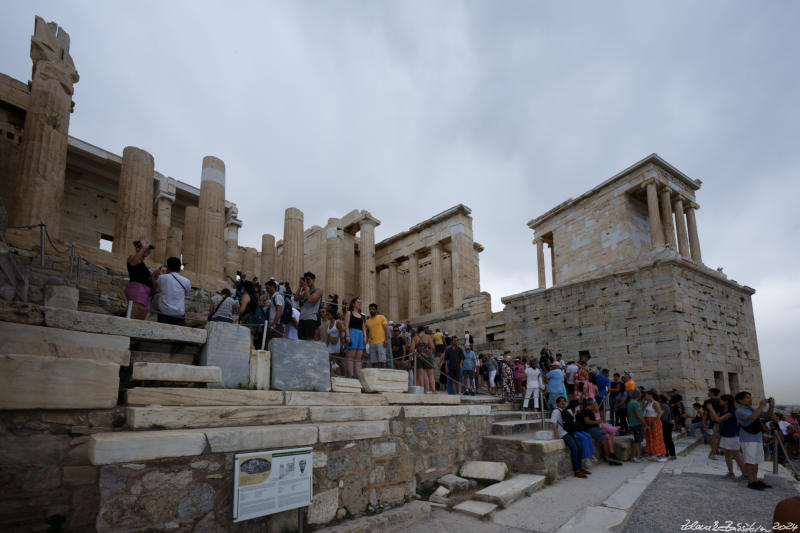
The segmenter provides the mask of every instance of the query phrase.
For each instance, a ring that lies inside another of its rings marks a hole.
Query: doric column
[[[29,105],[25,117],[21,159],[15,185],[11,207],[10,225],[15,226],[34,224],[44,221],[51,236],[56,239],[60,233],[61,202],[63,197],[68,143],[68,128],[72,105],[73,85],[80,78],[69,54],[69,35],[54,23],[47,24],[42,18],[36,16],[34,34],[31,40],[30,56],[33,61],[33,72],[30,87]],[[128,252],[132,250],[132,243],[128,242],[123,249]]]
[[[664,247],[664,234],[659,211],[658,202],[657,187],[655,181],[651,181],[646,184],[646,189],[648,208],[648,215],[650,226],[651,244],[653,249],[659,249]]]
[[[557,278],[556,265],[554,249],[554,244],[550,242],[549,246],[551,258],[551,273],[552,285],[556,286],[557,282]]]
[[[360,288],[362,303],[365,307],[371,303],[376,303],[376,280],[375,257],[375,220],[366,216],[360,222],[360,239],[359,256]]]
[[[283,255],[284,259],[284,279],[290,282],[292,289],[296,290],[298,282],[304,271],[304,246],[303,223],[303,212],[296,208],[290,207],[285,210]]]
[[[276,272],[275,276],[278,281],[285,281],[286,279],[285,273],[284,246],[283,245],[284,241],[279,239],[276,243]]]
[[[154,161],[152,155],[145,151],[131,146],[124,148],[118,189],[118,193],[115,220],[114,239],[112,245],[112,253],[128,255],[133,251],[132,243],[143,234],[151,240],[153,180],[154,174]]]
[[[415,251],[409,255],[409,271],[408,294],[408,318],[410,319],[414,318],[420,314],[419,287],[419,262],[418,253]]]
[[[244,250],[242,266],[242,269],[245,273],[247,279],[251,280],[255,277],[258,277],[260,273],[260,265],[257,265],[258,253],[257,249],[250,247],[246,247]]]
[[[472,283],[477,269],[473,262],[473,241],[465,232],[461,231],[456,232],[451,230],[450,254],[451,272],[452,308],[460,309],[465,295],[472,294]],[[443,301],[442,308],[446,307]]]
[[[168,230],[168,236],[165,245],[164,254],[164,261],[170,257],[174,257],[181,258],[181,248],[183,232],[180,228],[170,226]]]
[[[546,275],[545,270],[544,247],[544,243],[540,238],[535,241],[537,249],[537,259],[538,281],[538,287],[542,289],[546,288]]]
[[[156,219],[154,231],[154,241],[155,249],[152,254],[156,262],[164,262],[169,256],[167,252],[167,245],[168,233],[171,226],[171,220],[172,206],[176,197],[176,182],[171,178],[162,178],[157,181],[157,187],[154,201],[156,212]],[[178,248],[180,250],[180,242]]]
[[[198,207],[188,205],[185,209],[183,234],[182,239],[182,254],[184,267],[192,272],[196,272],[196,241],[198,214]]]
[[[339,301],[342,302],[346,299],[345,293],[343,247],[343,239],[341,233],[341,220],[337,218],[329,218],[326,227],[326,251],[325,274],[324,285],[326,294],[333,294],[339,296]]]
[[[224,238],[224,258],[223,267],[224,275],[229,278],[235,277],[237,271],[244,271],[248,269],[243,264],[243,255],[240,251],[238,243],[238,231],[242,226],[242,221],[238,219],[238,210],[234,205],[226,210]],[[247,271],[248,279],[252,278],[252,272]]]
[[[399,318],[399,299],[398,276],[398,267],[397,262],[391,261],[388,266],[388,281],[389,303],[389,307],[388,311],[390,319],[397,321]]]
[[[675,217],[678,243],[678,249],[681,256],[686,257],[690,257],[690,251],[686,223],[683,204],[683,201],[679,196],[673,205],[673,209]]]
[[[217,278],[222,278],[225,252],[224,233],[225,229],[225,166],[222,160],[212,156],[205,156],[203,160],[201,177],[195,259],[197,265],[195,272]]]
[[[662,221],[666,242],[672,250],[677,251],[677,245],[673,220],[671,194],[669,188],[665,187],[661,192],[661,200],[660,205],[661,209]]]
[[[276,253],[275,246],[275,237],[270,234],[264,234],[262,237],[261,264],[261,268],[260,279],[265,283],[271,277],[277,277],[275,267],[275,257]]]
[[[443,310],[442,295],[442,287],[443,283],[442,276],[442,252],[440,243],[438,242],[431,245],[431,313],[439,312]]]
[[[696,220],[695,211],[697,208],[697,204],[691,204],[686,207],[686,216],[687,220],[689,241],[692,261],[693,260],[698,263],[702,263],[702,259]]]

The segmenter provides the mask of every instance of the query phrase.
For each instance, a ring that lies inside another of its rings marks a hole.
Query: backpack
[[[579,430],[573,414],[566,409],[562,409],[564,410],[560,410],[562,419],[562,426],[565,431],[569,434],[573,434]]]
[[[284,300],[284,304],[281,316],[279,320],[280,324],[285,326],[291,324],[292,318],[292,311],[293,307],[290,299],[285,297]]]
[[[661,422],[668,424],[673,424],[673,419],[670,407],[665,403],[661,404],[662,409]]]

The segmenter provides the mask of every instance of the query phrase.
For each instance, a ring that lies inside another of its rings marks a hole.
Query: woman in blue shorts
[[[365,332],[365,320],[361,310],[361,299],[355,296],[351,301],[345,314],[344,320],[345,338],[347,358],[346,359],[346,366],[348,377],[353,378],[358,377],[365,345],[364,341],[366,337]]]

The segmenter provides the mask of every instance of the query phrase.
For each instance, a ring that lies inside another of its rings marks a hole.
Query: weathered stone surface
[[[54,307],[72,310],[78,310],[79,292],[78,288],[61,285],[47,285],[44,291],[44,306]]]
[[[205,366],[198,366],[163,363],[134,363],[132,378],[134,380],[182,382],[198,382],[215,383],[221,381],[221,371],[219,367]]]
[[[366,392],[388,392],[405,393],[408,389],[408,373],[403,370],[397,370],[374,368],[368,368],[359,370],[359,378],[362,388]]]
[[[11,301],[0,299],[0,320],[8,322],[35,325],[40,325],[44,323],[44,314],[40,306],[28,303],[15,301]]]
[[[107,334],[90,333],[56,328],[22,324],[11,322],[0,321],[0,346],[13,340],[21,341],[23,340],[44,342],[62,345],[71,345],[94,348],[117,350],[129,350],[130,341],[129,337]]]
[[[63,466],[63,484],[74,486],[81,485],[90,485],[96,483],[98,475],[96,466],[82,465],[80,466]]]
[[[250,350],[249,373],[249,381],[250,387],[259,390],[269,390],[270,386],[271,358],[270,352],[265,350]]]
[[[503,507],[507,507],[511,504],[524,496],[529,495],[543,486],[545,481],[545,477],[540,475],[524,474],[518,474],[510,479],[489,486],[475,493],[474,497],[479,500],[495,503]]]
[[[448,497],[452,491],[444,486],[439,486],[429,498],[430,501],[435,503],[446,504],[449,502]]]
[[[45,326],[96,333],[104,333],[129,337],[137,339],[180,342],[191,344],[205,344],[207,335],[205,330],[172,325],[140,320],[135,320],[114,316],[55,308],[43,307],[45,318]]]
[[[93,434],[89,439],[89,461],[95,465],[102,465],[152,460],[162,458],[201,455],[206,447],[206,436],[202,431],[194,430],[178,430],[176,431],[154,431],[101,433]]]
[[[319,424],[319,442],[334,442],[338,441],[377,438],[389,435],[389,422],[384,420],[381,421],[345,422],[339,423]]]
[[[481,501],[472,500],[468,500],[457,505],[452,509],[455,511],[460,512],[480,518],[485,518],[499,507],[495,504]]]
[[[268,449],[282,447],[290,447],[312,445],[318,441],[318,429],[316,425],[287,425],[285,426],[247,427],[209,429],[205,430],[205,434],[211,447],[213,453]]]
[[[326,524],[335,518],[339,503],[339,489],[335,488],[325,491],[315,493],[312,499],[312,503],[308,510],[307,520],[309,524]]]
[[[269,348],[272,357],[271,388],[275,390],[329,392],[331,388],[329,356],[323,343],[311,341],[300,341],[288,339],[277,338],[270,341]]]
[[[362,389],[360,381],[356,379],[336,377],[332,376],[331,379],[331,390],[334,392],[357,393],[361,393]]]
[[[632,437],[624,436],[619,436],[614,438],[614,453],[623,461],[629,461],[632,456],[632,447],[633,441]]]
[[[382,393],[381,395],[385,397],[389,404],[438,405],[458,405],[460,402],[460,395],[432,394],[420,394],[398,393]]]
[[[200,352],[199,361],[200,366],[219,367],[221,371],[221,379],[210,386],[218,388],[235,388],[239,386],[246,386],[250,380],[250,331],[246,327],[222,322],[208,322],[206,325],[207,339]]]
[[[165,405],[188,406],[217,406],[230,405],[253,406],[282,405],[284,401],[284,393],[279,391],[257,391],[233,389],[210,389],[155,387],[151,388],[145,387],[137,387],[128,390],[126,400],[128,405]]]
[[[315,406],[319,405],[344,406],[368,406],[387,405],[387,401],[384,397],[376,395],[344,393],[292,392],[286,392],[286,405],[301,406]]]
[[[436,405],[414,406],[409,406],[407,405],[403,407],[404,414],[406,418],[424,418],[459,415],[466,415],[470,413],[470,406],[453,405],[455,406],[446,405],[440,406]]]
[[[308,408],[298,407],[269,406],[265,407],[253,406],[159,407],[128,407],[127,412],[127,423],[134,429],[144,429],[156,426],[172,429],[280,424],[284,423],[305,421],[308,417]]]
[[[395,418],[400,414],[401,406],[350,406],[346,407],[332,406],[319,406],[310,408],[311,421],[318,422],[349,421],[366,420],[383,420]]]
[[[69,344],[59,344],[37,340],[33,338],[32,340],[19,340],[13,339],[6,341],[0,340],[0,353],[8,354],[31,355],[69,359],[83,359],[95,361],[112,363],[122,366],[128,366],[130,362],[130,350],[89,347]]]
[[[466,461],[460,470],[460,475],[466,478],[491,481],[503,481],[508,473],[508,468],[505,463],[484,461]]]
[[[75,409],[110,408],[116,406],[119,382],[119,365],[110,363],[78,359],[63,359],[23,355],[7,355],[0,355],[0,409]]]
[[[403,502],[405,498],[405,488],[401,485],[392,485],[394,486],[383,487],[380,492],[379,500],[382,505],[397,505]]]
[[[469,480],[453,474],[448,474],[439,478],[437,481],[441,486],[452,492],[464,491],[469,489],[472,486]]]

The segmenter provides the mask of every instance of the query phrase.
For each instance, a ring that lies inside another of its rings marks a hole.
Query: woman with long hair
[[[361,301],[359,297],[356,297],[351,300],[344,318],[344,329],[347,354],[347,369],[348,377],[353,378],[358,378],[361,365],[361,359],[364,353],[366,336],[365,331],[365,320],[364,316],[361,312]]]
[[[125,289],[126,300],[134,302],[131,313],[131,318],[142,320],[146,319],[150,306],[150,298],[153,286],[152,274],[150,270],[146,265],[144,261],[154,247],[149,242],[143,234],[139,239],[133,243],[136,252],[127,258],[126,264],[130,282]]]
[[[254,349],[254,338],[258,337],[261,343],[259,333],[265,322],[260,317],[264,315],[259,312],[259,302],[256,293],[255,287],[251,281],[247,280],[242,283],[242,293],[238,312],[239,316],[239,323],[249,329],[251,333],[251,349]]]
[[[420,327],[417,334],[412,339],[411,350],[417,361],[417,369],[416,382],[417,386],[421,386],[425,389],[425,393],[434,393],[434,344],[433,338],[427,332],[424,327]]]
[[[733,461],[735,460],[741,472],[744,473],[744,463],[740,447],[739,434],[739,429],[735,414],[736,407],[734,397],[729,394],[725,394],[720,397],[720,413],[715,412],[712,404],[708,404],[710,418],[720,424],[720,447],[723,451],[728,472],[724,477],[728,479],[734,479],[736,478],[733,468]]]
[[[342,357],[342,339],[345,338],[344,327],[337,313],[338,306],[332,306],[325,310],[325,314],[328,318],[326,344],[330,359],[337,365],[342,376],[346,375],[347,369],[344,361]]]
[[[661,422],[662,409],[658,401],[658,394],[656,390],[652,389],[644,392],[644,418],[645,416],[644,430],[646,445],[645,449],[646,453],[650,455],[650,460],[661,462],[668,460],[664,457],[666,453]]]

